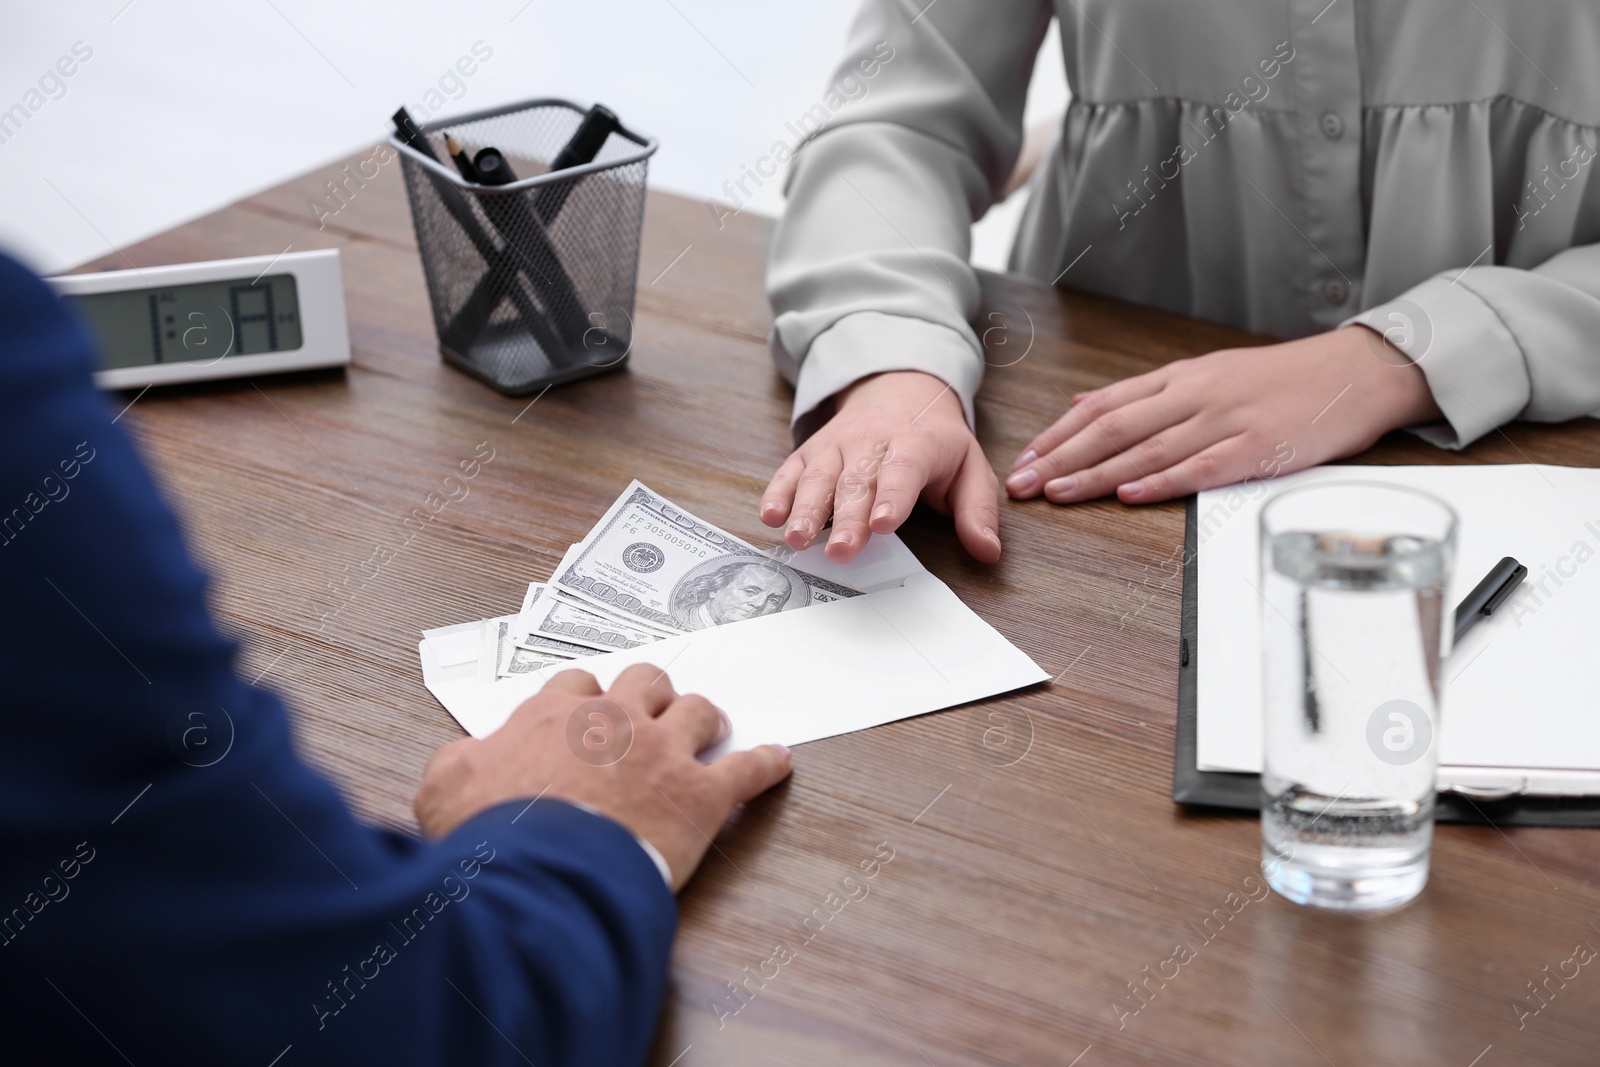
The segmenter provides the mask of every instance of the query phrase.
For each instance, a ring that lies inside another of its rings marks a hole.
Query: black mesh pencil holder
[[[517,395],[624,366],[630,346],[648,161],[658,142],[617,125],[589,163],[552,172],[549,165],[580,124],[586,109],[561,99],[537,99],[418,125],[437,158],[431,158],[392,135],[389,142],[399,152],[442,357],[504,394]],[[462,143],[469,157],[486,146],[498,149],[517,177],[509,184],[490,186],[468,181],[455,169],[443,144],[446,132]]]

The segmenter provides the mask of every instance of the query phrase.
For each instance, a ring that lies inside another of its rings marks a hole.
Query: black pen
[[[392,121],[401,140],[408,146],[430,158],[437,159],[436,155],[406,108],[402,106],[392,115]]]
[[[435,189],[445,207],[486,262],[495,263],[504,251],[484,229],[469,204],[467,195],[442,176],[425,170],[424,174]],[[543,313],[520,285],[512,284],[496,290],[496,304],[501,296],[509,296],[540,346],[547,352],[562,352],[562,341],[545,320]],[[391,118],[401,142],[429,159],[438,162],[438,155],[403,105]],[[483,315],[476,328],[463,336],[453,330],[454,324],[439,337],[442,343],[454,347],[462,354],[469,352],[483,324],[492,310],[492,305]]]
[[[479,176],[478,180],[483,184],[494,186],[510,184],[518,180],[518,176],[498,149],[491,147],[484,147],[474,156],[471,162],[473,169]]]
[[[1456,609],[1454,624],[1454,642],[1459,643],[1463,637],[1479,619],[1492,614],[1504,604],[1528,573],[1528,569],[1514,558],[1507,556],[1500,560],[1466,597]]]
[[[458,347],[469,347],[487,323],[493,311],[506,292],[521,290],[515,278],[519,272],[534,286],[551,317],[550,326],[562,335],[569,350],[582,345],[591,326],[568,273],[546,234],[578,182],[573,180],[550,183],[533,194],[531,204],[520,197],[482,199],[482,206],[506,241],[504,249],[489,260],[489,268],[443,330]],[[617,115],[598,103],[586,112],[574,132],[552,161],[552,173],[593,162],[612,133],[622,129]],[[487,146],[469,161],[476,183],[492,186],[507,185],[519,179],[503,153]],[[563,349],[549,345],[542,336],[539,343],[551,357]],[[462,159],[456,165],[466,174]]]
[[[481,332],[508,288],[517,288],[516,276],[519,272],[528,279],[548,311],[550,325],[563,340],[554,347],[539,342],[552,361],[579,348],[591,324],[583,313],[583,306],[540,217],[523,195],[481,197],[479,203],[507,244],[500,253],[489,259],[489,270],[481,276],[465,302],[447,324],[447,334],[468,338],[467,344]],[[509,185],[520,179],[503,152],[493,147],[483,147],[470,161],[477,183],[493,187]]]
[[[592,162],[613,132],[621,128],[620,121],[613,111],[596,103],[585,114],[578,127],[550,164],[550,172],[560,171]],[[546,185],[535,196],[534,208],[547,227],[552,224],[577,184],[573,179]]]

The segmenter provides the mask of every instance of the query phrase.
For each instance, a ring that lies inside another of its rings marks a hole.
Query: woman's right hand
[[[942,513],[953,515],[959,539],[970,554],[982,562],[994,562],[1002,554],[998,530],[999,482],[967,424],[959,398],[943,380],[918,371],[893,371],[860,379],[838,395],[835,415],[790,456],[771,479],[760,508],[760,519],[770,527],[785,526],[784,542],[797,551],[810,546],[832,518],[826,553],[835,562],[848,563],[860,553],[873,533],[888,534],[900,527],[920,499]]]

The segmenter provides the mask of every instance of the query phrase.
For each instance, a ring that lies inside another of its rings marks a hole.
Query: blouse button
[[[1342,118],[1336,113],[1332,111],[1327,111],[1321,116],[1320,123],[1321,130],[1328,139],[1337,140],[1342,134],[1344,126]]]
[[[1335,307],[1343,305],[1348,298],[1348,287],[1342,282],[1335,279],[1326,283],[1323,289],[1323,295],[1328,304]]]

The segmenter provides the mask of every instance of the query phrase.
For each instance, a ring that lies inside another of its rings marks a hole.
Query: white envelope
[[[423,631],[423,637],[437,664],[443,667],[451,667],[462,665],[475,666],[481,647],[481,620]]]
[[[800,744],[978,700],[1046,680],[1050,676],[963,603],[948,586],[926,571],[896,536],[874,536],[858,561],[842,567],[827,560],[818,544],[790,560],[799,569],[864,590],[864,595],[675,637],[635,649],[581,659],[570,665],[591,672],[606,686],[628,665],[647,662],[667,670],[677,691],[701,693],[727,712],[733,724],[732,735],[716,752],[746,749],[765,743]],[[486,685],[477,685],[473,663],[443,665],[426,639],[418,645],[426,685],[473,737],[488,736],[564,665]]]

